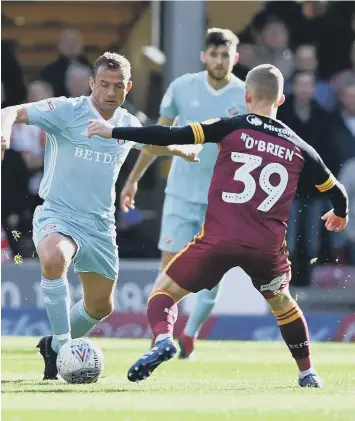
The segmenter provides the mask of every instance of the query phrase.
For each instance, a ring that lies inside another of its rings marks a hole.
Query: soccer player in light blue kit
[[[37,346],[45,362],[44,379],[57,379],[56,357],[60,347],[72,338],[84,336],[98,323],[113,311],[113,293],[118,274],[118,257],[114,216],[115,184],[121,167],[132,147],[140,146],[134,143],[96,137],[88,138],[88,123],[90,119],[106,120],[118,126],[141,126],[136,118],[120,107],[132,86],[130,64],[125,57],[112,53],[106,53],[95,61],[93,76],[89,81],[92,92],[90,97],[67,98],[62,97],[6,108],[1,112],[2,128],[2,155],[9,146],[12,126],[15,122],[36,125],[46,130],[47,136],[45,155],[44,175],[40,188],[40,195],[44,200],[44,204],[36,209],[33,220],[33,238],[40,260],[42,276],[41,281],[45,304],[53,335],[42,338]],[[67,270],[72,260],[82,282],[84,298],[71,308],[67,276]],[[143,147],[146,153],[177,155],[193,161],[198,161],[193,150],[177,146],[170,149],[152,146]]]
[[[230,30],[214,28],[207,31],[206,39],[206,50],[201,53],[201,60],[206,64],[206,71],[181,76],[171,83],[161,103],[159,124],[170,126],[175,123],[181,126],[192,123],[220,117],[232,117],[238,114],[247,113],[244,98],[244,83],[232,74],[232,70],[239,57],[236,48],[239,40]],[[166,196],[163,211],[159,247],[162,252],[162,267],[164,268],[170,261],[200,230],[205,217],[208,191],[217,155],[217,145],[208,144],[203,146],[200,165],[194,166],[174,157],[165,190]],[[211,291],[205,289],[197,294],[196,302],[183,334],[179,339],[180,349],[180,358],[188,358],[193,352],[195,340],[202,325],[206,321],[214,306],[218,290],[218,286]],[[134,205],[134,199],[137,188],[137,183],[154,158],[141,153],[121,193],[121,207],[124,212]]]

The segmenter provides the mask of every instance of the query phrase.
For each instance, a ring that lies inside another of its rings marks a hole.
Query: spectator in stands
[[[340,106],[332,115],[330,134],[334,145],[332,153],[332,159],[329,163],[329,167],[336,176],[341,176],[346,179],[350,178],[349,182],[354,184],[354,173],[350,173],[350,169],[346,169],[348,160],[355,158],[355,77],[352,75],[348,75],[341,80],[338,87],[337,96]],[[331,247],[331,256],[333,261],[344,262],[344,247],[346,244],[343,236],[329,235],[329,239]],[[350,254],[352,249],[350,240],[348,241]],[[349,231],[353,228],[351,223],[347,235],[349,239]],[[344,165],[345,176],[342,170]]]
[[[341,80],[338,87],[337,97],[340,105],[339,109],[334,112],[331,122],[331,134],[334,144],[334,150],[332,153],[332,160],[328,164],[335,175],[337,175],[342,165],[349,159],[355,157],[355,76],[351,75],[348,75]]]
[[[66,72],[71,63],[78,63],[83,65],[90,66],[89,62],[83,53],[83,43],[81,33],[74,29],[65,29],[60,34],[60,38],[58,46],[59,54],[56,61],[50,64],[43,69],[41,73],[41,78],[52,85],[54,92],[54,96],[70,96],[65,85]]]
[[[242,43],[247,42],[255,42],[255,33],[260,32],[266,20],[275,17],[285,23],[290,35],[289,46],[293,49],[300,45],[307,44],[312,44],[317,45],[317,53],[319,64],[318,76],[324,80],[328,80],[333,74],[347,68],[348,66],[348,56],[349,46],[353,40],[355,35],[355,6],[354,2],[347,2],[341,1],[337,2],[307,1],[267,1],[263,3],[263,10],[254,17],[252,23],[249,25],[238,35]]]
[[[74,63],[70,64],[66,71],[65,78],[65,88],[67,92],[69,97],[87,96],[90,95],[91,91],[88,81],[92,74],[92,70],[89,66],[78,64],[80,63]]]
[[[288,245],[291,256],[299,263],[299,280],[296,275],[294,281],[300,286],[309,281],[310,267],[309,263],[312,258],[320,256],[323,235],[322,222],[320,217],[323,210],[326,206],[325,200],[304,175],[301,174],[298,186],[297,195],[292,205],[288,225]],[[328,154],[328,130],[327,123],[329,119],[328,114],[314,99],[314,95],[316,87],[314,73],[307,71],[297,71],[293,76],[291,86],[291,93],[283,106],[279,108],[278,117],[307,142],[317,150],[326,162],[329,160]],[[302,245],[298,244],[297,239],[300,233]],[[302,256],[298,255],[301,249]]]
[[[338,1],[330,2],[329,0],[326,14],[323,18],[322,26],[318,29],[318,46],[319,72],[320,76],[324,79],[328,79],[335,74],[350,67],[349,56],[350,46],[355,37],[355,2]]]
[[[264,3],[264,8],[263,13],[267,16],[276,16],[285,23],[288,28],[290,35],[290,45],[292,49],[296,48],[299,45],[306,43],[313,43],[317,41],[317,33],[319,29],[319,24],[326,9],[329,2],[311,1],[300,2],[300,1],[268,1]]]
[[[342,80],[346,77],[351,76],[355,76],[355,38],[350,47],[350,55],[349,53],[351,66],[350,68],[336,74],[331,78],[331,84],[335,92],[336,91],[337,92]]]
[[[253,66],[253,45],[251,44],[243,43],[245,44],[240,44],[238,47],[239,58],[237,63],[234,67],[233,69],[233,73],[240,79],[244,81],[245,81],[246,76],[249,71]]]
[[[1,76],[2,90],[1,103],[2,107],[5,107],[19,104],[24,102],[26,95],[26,88],[25,86],[22,68],[18,62],[13,51],[15,47],[13,42],[8,40],[1,40]]]
[[[346,162],[343,166],[339,174],[339,179],[344,185],[347,191],[349,198],[349,221],[348,225],[344,231],[344,243],[348,250],[348,261],[350,264],[355,266],[355,156]]]
[[[291,51],[288,47],[289,36],[287,27],[284,22],[275,17],[269,17],[264,24],[259,32],[255,33],[256,44],[253,50],[253,56],[252,67],[265,63],[269,63],[278,67],[281,71],[285,79],[287,79],[291,76],[293,69],[293,56]]]
[[[315,76],[317,76],[318,64],[317,56],[317,52],[315,47],[311,45],[300,45],[296,50],[295,54],[294,71],[301,71],[303,70],[314,73]],[[326,81],[321,80],[317,78],[315,84],[314,100],[315,98],[321,106],[329,111],[334,109],[336,105],[336,99],[332,88],[330,84]],[[292,82],[288,80],[285,84],[285,91],[286,95],[292,91]]]

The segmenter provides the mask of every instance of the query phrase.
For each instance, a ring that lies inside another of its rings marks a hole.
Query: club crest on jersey
[[[262,120],[256,116],[254,115],[248,115],[246,119],[247,119],[248,123],[249,123],[255,126],[259,126],[262,125]]]
[[[125,140],[120,139],[117,141],[120,146],[122,146],[126,143],[128,142]]]
[[[37,105],[38,109],[42,111],[51,111],[55,110],[56,106],[55,105],[52,101],[53,100],[41,100],[43,101],[39,101]]]
[[[228,109],[228,113],[232,116],[235,116],[239,114],[239,112],[237,108],[236,107],[232,107]]]

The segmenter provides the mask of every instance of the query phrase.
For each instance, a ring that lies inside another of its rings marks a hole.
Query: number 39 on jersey
[[[235,171],[234,180],[242,182],[244,185],[244,190],[240,193],[236,193],[222,192],[222,198],[224,202],[238,204],[245,203],[252,199],[258,186],[268,195],[259,205],[257,208],[259,211],[266,212],[270,210],[280,198],[287,186],[288,180],[288,173],[285,167],[279,163],[269,163],[263,168],[257,181],[254,178],[250,173],[255,169],[262,165],[262,158],[259,156],[242,153],[232,152],[231,158],[234,162],[244,164]],[[280,178],[279,184],[274,186],[270,182],[270,177],[274,174],[278,174]]]

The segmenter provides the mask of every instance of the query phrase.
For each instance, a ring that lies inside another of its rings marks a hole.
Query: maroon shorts
[[[221,242],[210,239],[196,237],[194,241],[190,243],[166,266],[165,270],[168,276],[180,286],[190,292],[197,292],[203,289],[208,289],[210,290],[218,284],[226,273],[233,267],[240,267],[251,277],[254,287],[259,291],[267,298],[272,298],[276,292],[281,290],[289,284],[291,276],[290,263],[287,257],[287,252],[285,248],[274,252],[231,243]]]

